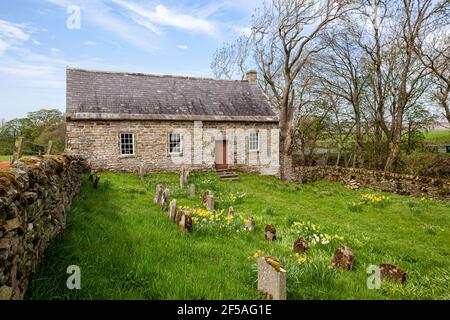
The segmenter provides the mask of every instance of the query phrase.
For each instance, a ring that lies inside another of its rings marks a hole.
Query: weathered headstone
[[[100,175],[97,174],[94,181],[93,186],[95,189],[97,188],[100,180]]]
[[[179,225],[180,222],[182,217],[184,214],[184,210],[177,210],[176,213],[175,220],[175,224]]]
[[[182,190],[185,186],[183,174],[183,172],[181,172],[180,175],[180,188],[182,188]]]
[[[208,195],[210,195],[210,192],[209,191],[205,191],[202,196],[202,202],[204,206],[206,206],[207,200]]]
[[[164,211],[168,209],[168,201],[170,193],[169,189],[165,189],[162,194],[162,196],[160,202],[160,209]]]
[[[344,246],[339,248],[335,251],[332,263],[332,267],[339,268],[347,270],[352,270],[354,258],[354,255],[352,251],[349,247]]]
[[[145,175],[144,165],[142,163],[139,167],[139,177],[141,181],[144,181]]]
[[[168,219],[171,220],[169,221],[175,222],[176,212],[176,206],[177,202],[176,199],[174,199],[170,202],[169,207]]]
[[[274,225],[272,224],[268,224],[270,225],[266,225],[265,230],[265,239],[271,241],[272,241],[276,240],[276,229]]]
[[[213,195],[209,195],[208,194],[206,203],[206,207],[209,211],[213,211],[214,209],[215,202],[214,204],[214,202],[215,200]]]
[[[247,221],[245,223],[245,230],[252,231],[253,231],[255,227],[255,222],[253,221],[255,221],[253,217],[249,216],[247,219]]]
[[[308,248],[308,244],[304,237],[299,237],[295,242],[293,247],[293,251],[297,253],[302,253],[306,252]]]
[[[189,187],[189,195],[192,199],[193,198],[196,196],[196,189],[194,184],[191,184]]]
[[[89,182],[93,182],[95,172],[92,170],[91,171],[89,177]]]
[[[180,172],[180,188],[184,188],[185,186],[188,182],[189,172],[185,166],[182,166]]]
[[[228,217],[233,216],[234,216],[234,208],[233,207],[229,207],[227,215]]]
[[[178,227],[183,231],[192,232],[192,216],[190,212],[188,211],[181,211],[183,212],[180,218],[180,220],[178,224]]]
[[[161,199],[163,191],[162,186],[158,184],[156,187],[156,189],[154,199],[154,203],[156,204],[160,204]]]
[[[399,267],[394,265],[385,263],[380,265],[379,264],[380,270],[381,279],[388,279],[396,281],[403,283],[406,281],[407,275],[406,271],[405,271]]]
[[[260,257],[258,260],[258,290],[266,296],[270,300],[286,300],[286,271],[282,267],[280,263],[275,259],[271,257]]]

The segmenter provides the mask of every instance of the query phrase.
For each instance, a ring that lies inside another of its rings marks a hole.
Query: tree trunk
[[[385,171],[390,172],[391,172],[395,171],[397,163],[400,153],[401,137],[402,117],[398,117],[394,120],[392,134],[392,138],[390,144],[390,153],[386,162],[385,167]]]
[[[280,178],[285,181],[289,181],[293,179],[292,146],[292,126],[293,112],[292,108],[285,107],[280,114]]]

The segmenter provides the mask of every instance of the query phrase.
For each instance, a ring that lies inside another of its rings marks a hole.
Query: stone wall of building
[[[337,181],[349,185],[358,185],[362,188],[369,188],[377,191],[397,193],[397,194],[431,198],[450,201],[450,180],[401,174],[383,172],[364,169],[357,169],[329,166],[320,166],[308,167],[298,166],[294,168],[294,181],[301,183],[313,182],[319,180]]]
[[[87,169],[85,161],[78,157],[61,155],[59,156],[50,156],[26,158],[15,164],[12,168],[0,170],[0,300],[22,299],[28,287],[28,278],[33,271],[47,246],[49,241],[62,233],[64,229],[66,219],[65,210],[71,203],[73,197],[79,192],[82,179],[82,172]]]
[[[145,172],[175,171],[180,169],[183,164],[193,170],[213,170],[215,165],[215,141],[223,139],[227,140],[229,154],[228,159],[229,168],[274,175],[278,175],[278,168],[277,164],[279,156],[278,141],[279,137],[278,128],[278,123],[250,122],[174,121],[138,120],[128,121],[96,121],[80,120],[67,122],[67,144],[66,153],[74,155],[79,155],[87,159],[93,169],[117,172],[137,172],[139,167],[143,164]],[[121,133],[132,133],[134,137],[134,155],[128,156],[121,156],[119,138]],[[169,133],[181,133],[183,138],[182,145],[183,152],[181,156],[169,154]],[[260,132],[260,152],[249,152],[249,130],[255,130]],[[273,155],[277,159],[270,159],[269,154]]]

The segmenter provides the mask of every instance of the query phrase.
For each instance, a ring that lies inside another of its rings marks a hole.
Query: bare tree
[[[430,70],[431,74],[431,96],[443,109],[444,115],[450,124],[450,108],[449,104],[450,82],[450,29],[447,28],[450,24],[448,19],[447,27],[436,30],[427,30],[422,33],[415,46],[416,53],[426,68]]]
[[[367,74],[364,69],[364,53],[358,45],[359,38],[362,34],[354,33],[350,25],[343,28],[336,29],[331,32],[324,33],[321,40],[327,48],[320,54],[319,58],[315,60],[316,75],[319,79],[321,86],[319,90],[326,94],[330,94],[338,98],[341,103],[349,103],[353,110],[353,116],[355,131],[355,156],[353,166],[357,161],[361,167],[364,162],[363,151],[362,98],[367,81]]]
[[[401,59],[397,60],[398,74],[398,88],[396,88],[395,102],[396,102],[392,115],[392,125],[390,145],[390,153],[385,165],[385,171],[393,171],[395,167],[400,154],[400,148],[402,132],[403,118],[404,113],[414,90],[421,79],[426,76],[426,69],[420,67],[416,60],[416,53],[415,46],[422,30],[431,28],[429,26],[436,26],[440,23],[442,18],[441,13],[448,4],[446,0],[442,1],[426,0],[403,0],[398,12],[397,16],[400,20],[398,26],[400,51]]]
[[[216,50],[213,56],[213,59],[211,65],[211,69],[215,77],[219,79],[231,79],[235,77],[239,77],[243,80],[248,70],[248,61],[251,56],[250,50],[251,50],[249,37],[243,35],[231,44],[226,43],[222,48]]]
[[[252,35],[257,63],[266,85],[268,95],[272,97],[279,112],[280,124],[280,153],[281,179],[289,179],[292,171],[292,161],[294,116],[296,104],[296,84],[306,63],[316,54],[324,49],[323,45],[316,41],[321,32],[334,21],[353,8],[348,1],[328,0],[319,1],[307,0],[272,0],[271,4],[266,3],[263,9],[254,16],[252,26]]]

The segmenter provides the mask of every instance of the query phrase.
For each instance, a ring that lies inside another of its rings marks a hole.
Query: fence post
[[[21,156],[23,143],[23,137],[17,137],[15,144],[15,149],[13,153],[13,157],[11,163],[12,164],[19,160]]]
[[[46,153],[46,155],[50,155],[52,150],[52,146],[53,144],[52,140],[49,140],[48,143]]]

